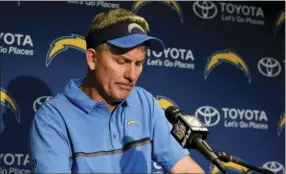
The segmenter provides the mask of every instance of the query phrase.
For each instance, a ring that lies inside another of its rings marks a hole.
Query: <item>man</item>
[[[156,50],[162,50],[164,46],[161,40],[146,35],[150,28],[145,19],[123,9],[117,9],[99,14],[93,19],[88,29],[86,58],[88,66],[88,75],[83,79],[71,80],[64,92],[43,104],[36,114],[31,126],[31,136],[30,143],[31,158],[35,163],[35,172],[44,173],[68,173],[72,172],[79,173],[151,173],[153,160],[162,166],[165,172],[178,173],[203,173],[202,169],[191,159],[187,150],[183,149],[170,133],[171,127],[164,115],[163,111],[151,94],[142,88],[134,86],[141,73],[145,59],[147,47]]]

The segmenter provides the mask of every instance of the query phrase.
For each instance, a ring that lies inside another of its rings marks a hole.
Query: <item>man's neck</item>
[[[112,112],[117,106],[117,104],[110,104],[99,94],[98,90],[89,83],[88,82],[86,79],[80,86],[80,88],[89,98],[98,102],[104,102],[107,106],[110,112]]]

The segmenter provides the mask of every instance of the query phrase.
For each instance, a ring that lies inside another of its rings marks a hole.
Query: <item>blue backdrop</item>
[[[157,2],[81,1],[51,2],[15,2],[0,2],[1,23],[0,28],[1,87],[0,142],[0,173],[30,173],[28,150],[28,132],[31,120],[38,106],[57,93],[62,92],[69,79],[82,77],[86,75],[87,65],[85,59],[85,43],[83,39],[87,33],[87,28],[90,22],[95,15],[110,8],[124,8],[132,11],[146,18],[149,23],[151,31],[149,35],[155,35],[164,41],[166,48],[163,52],[148,51],[148,58],[138,84],[152,93],[163,109],[171,105],[178,105],[185,114],[195,115],[209,128],[210,132],[207,141],[217,151],[227,152],[253,165],[265,167],[279,173],[284,173],[285,155],[285,22],[285,2],[240,2],[198,1],[186,2],[164,1]],[[216,173],[217,169],[196,150],[190,149],[191,155],[203,168],[208,173]],[[246,169],[233,163],[225,163],[229,170],[243,173]],[[154,163],[154,172],[162,172],[161,167]]]

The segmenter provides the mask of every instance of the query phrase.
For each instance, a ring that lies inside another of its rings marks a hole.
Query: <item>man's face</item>
[[[142,69],[145,59],[146,52],[144,44],[139,46],[132,49],[122,49],[110,46],[106,46],[99,51],[95,51],[95,64],[94,68],[95,72],[96,83],[99,89],[97,89],[101,96],[110,101],[113,102],[121,101],[127,98],[135,85],[142,71]]]

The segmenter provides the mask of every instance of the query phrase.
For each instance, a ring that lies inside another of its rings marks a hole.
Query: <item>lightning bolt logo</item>
[[[183,23],[183,15],[182,10],[179,4],[175,1],[170,0],[168,1],[156,1],[161,3],[165,5],[166,5],[176,12],[176,13],[180,19],[181,23]],[[132,12],[137,13],[139,9],[140,9],[147,4],[151,2],[152,1],[138,1],[134,2],[134,3],[132,7]]]
[[[279,13],[277,16],[277,19],[275,21],[275,27],[274,28],[275,34],[281,26],[285,23],[285,9],[280,12]]]
[[[204,75],[205,79],[206,79],[212,70],[223,62],[226,62],[231,64],[243,71],[248,79],[249,83],[251,83],[251,79],[249,69],[248,67],[241,57],[241,56],[234,52],[229,50],[222,50],[224,51],[220,51],[213,53],[210,57],[209,55],[208,61],[206,65]]]
[[[58,54],[68,49],[68,48],[72,48],[77,49],[83,52],[87,51],[86,50],[86,42],[84,38],[84,37],[77,35],[70,35],[72,36],[67,36],[61,37],[57,39],[50,44],[50,48],[47,54],[46,59],[46,66],[48,67],[52,61]]]
[[[130,124],[135,124],[139,125],[138,122],[137,122],[134,120],[130,120],[127,122],[127,126],[132,125]]]
[[[140,30],[144,33],[145,33],[144,29],[139,25],[135,23],[132,23],[128,25],[128,32],[131,33],[134,28],[138,28]]]
[[[286,120],[285,116],[285,112],[283,112],[280,117],[278,128],[278,135],[279,137],[282,133],[285,127]]]
[[[7,108],[11,110],[14,114],[18,123],[20,123],[20,112],[17,104],[13,97],[8,92],[2,88],[0,88],[0,101],[1,105],[2,105]]]
[[[162,96],[156,96],[155,98],[157,102],[163,110],[165,110],[170,106],[174,106],[178,107],[178,105],[170,99],[166,97]]]

